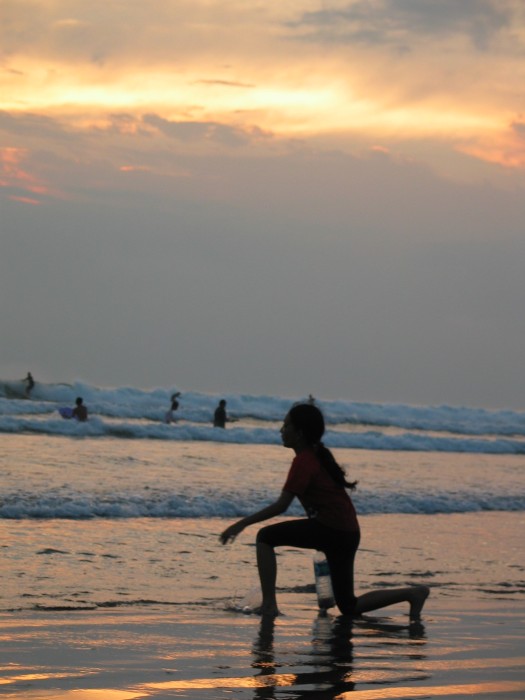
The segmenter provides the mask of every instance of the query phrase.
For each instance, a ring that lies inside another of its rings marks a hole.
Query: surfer
[[[175,392],[171,397],[171,405],[170,409],[166,412],[165,417],[165,422],[169,424],[169,423],[176,422],[175,412],[176,412],[179,406],[178,397],[180,396],[180,392]]]
[[[79,421],[79,422],[83,422],[87,421],[88,417],[88,412],[86,407],[83,403],[82,397],[77,397],[75,403],[75,407],[72,412],[72,417]]]
[[[328,560],[336,604],[343,615],[357,617],[364,613],[402,602],[410,603],[410,620],[417,621],[430,590],[425,585],[372,591],[357,597],[354,592],[354,560],[360,541],[360,530],[354,506],[346,489],[354,490],[357,482],[349,482],[332,454],[321,441],[325,428],[323,415],[317,407],[310,404],[299,404],[292,407],[286,417],[280,431],[283,445],[296,453],[279,498],[275,502],[232,524],[219,537],[223,544],[230,542],[249,525],[264,521],[284,513],[297,496],[309,517],[274,524],[259,529],[256,540],[257,563],[262,593],[262,606],[254,612],[274,616],[279,614],[276,598],[276,576],[277,572],[275,547],[288,546],[322,551]]]
[[[35,382],[31,373],[32,372],[28,372],[26,377],[23,381],[27,382],[26,383],[26,388],[25,392],[27,397],[29,398],[31,392],[35,385]]]

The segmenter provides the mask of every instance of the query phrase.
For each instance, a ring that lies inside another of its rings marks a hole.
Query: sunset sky
[[[104,385],[173,386],[186,390],[342,397],[357,400],[525,408],[525,2],[521,0],[300,0],[267,3],[253,0],[0,0],[0,317],[2,333],[0,379],[21,378],[29,369],[40,381],[84,381]]]

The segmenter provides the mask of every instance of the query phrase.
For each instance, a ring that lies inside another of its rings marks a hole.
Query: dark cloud
[[[154,114],[148,114],[143,116],[143,123],[156,128],[166,136],[183,141],[201,141],[214,142],[231,147],[241,146],[250,142],[254,136],[262,136],[262,131],[256,128],[251,130],[210,121],[171,121]]]
[[[254,88],[256,84],[251,84],[233,81],[228,80],[216,79],[202,79],[204,80],[194,81],[198,84],[214,85],[230,87],[239,88]]]
[[[0,111],[0,131],[14,135],[26,136],[32,134],[37,134],[41,138],[56,138],[65,134],[65,128],[63,124],[56,119],[42,115],[29,113],[15,114],[5,111]]]
[[[440,37],[459,34],[467,36],[479,50],[486,50],[496,34],[512,23],[512,4],[503,0],[436,0],[377,0],[373,2],[359,0],[342,9],[328,9],[306,13],[293,25],[298,29],[308,30],[307,37],[334,42],[340,41],[370,44],[385,44],[404,45],[414,34]]]

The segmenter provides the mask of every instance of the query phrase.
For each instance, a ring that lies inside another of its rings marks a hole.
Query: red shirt
[[[283,489],[297,496],[309,516],[314,517],[323,524],[339,530],[350,531],[360,531],[354,506],[344,487],[338,485],[325,469],[321,465],[314,453],[309,450],[304,450],[294,458]]]

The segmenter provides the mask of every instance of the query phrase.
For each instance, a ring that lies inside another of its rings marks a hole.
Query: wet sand
[[[285,592],[280,596],[287,613],[273,621],[228,611],[221,600],[210,605],[137,606],[132,610],[109,609],[90,611],[37,611],[1,614],[0,655],[0,696],[7,698],[25,698],[33,700],[123,700],[190,698],[197,700],[295,698],[335,699],[450,698],[474,697],[500,699],[525,698],[525,610],[522,603],[514,607],[507,601],[474,601],[437,594],[429,599],[421,625],[409,625],[403,606],[389,609],[388,614],[348,623],[335,614],[317,615],[310,593],[289,595]]]
[[[525,611],[522,513],[476,513],[429,516],[383,515],[362,517],[364,544],[358,556],[357,592],[373,588],[425,583],[432,588],[419,625],[409,625],[406,605],[394,606],[350,625],[331,611],[323,618],[318,612],[313,587],[312,552],[284,548],[279,556],[278,601],[284,615],[263,623],[258,617],[226,610],[257,582],[252,531],[244,533],[232,547],[220,546],[217,535],[225,526],[225,520],[172,519],[1,521],[2,580],[0,622],[0,697],[33,700],[160,700],[178,698],[193,700],[269,700],[337,700],[471,697],[522,700],[525,696]]]

